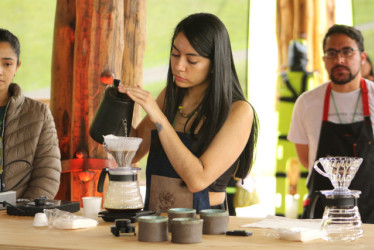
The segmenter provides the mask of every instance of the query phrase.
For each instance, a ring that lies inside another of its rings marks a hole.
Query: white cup
[[[101,205],[102,197],[82,197],[83,203],[84,213],[84,217],[90,218],[93,219],[98,220],[98,214],[101,210]]]
[[[47,217],[45,213],[36,213],[34,218],[33,225],[33,226],[37,227],[41,227],[48,226],[48,221]]]

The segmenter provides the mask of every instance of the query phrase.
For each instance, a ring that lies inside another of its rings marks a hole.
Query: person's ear
[[[361,58],[361,65],[364,65],[367,57],[367,53],[365,51],[361,52],[361,56],[360,54]]]
[[[21,63],[21,62],[20,60],[16,68],[17,71],[19,67],[20,67]]]

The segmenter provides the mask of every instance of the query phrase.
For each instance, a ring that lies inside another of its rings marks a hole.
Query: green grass
[[[24,91],[28,91],[43,88],[49,87],[51,82],[51,62],[53,39],[54,21],[56,1],[52,0],[0,0],[0,27],[9,30],[19,38],[21,46],[21,54],[20,58],[22,63],[14,80],[21,85]]]
[[[53,41],[54,19],[55,14],[56,0],[0,0],[0,27],[8,29],[19,38],[21,45],[21,58],[22,64],[14,81],[20,84],[25,92],[49,87],[51,83],[51,61]],[[186,16],[195,12],[210,12],[220,17],[227,27],[231,38],[233,50],[241,50],[247,48],[247,9],[249,4],[249,0],[237,0],[233,1],[223,0],[147,0],[146,4],[147,20],[147,38],[144,62],[144,68],[146,68],[168,64],[170,45],[170,41],[173,29],[178,22]],[[245,68],[237,70],[246,73]]]
[[[373,15],[374,5],[374,1],[372,0],[352,0],[353,20],[354,24],[356,25],[365,23],[372,22],[374,21]]]
[[[145,55],[145,68],[167,64],[170,50],[171,38],[174,29],[177,23],[190,14],[200,12],[208,12],[219,16],[223,23],[225,24],[231,38],[233,50],[241,50],[247,48],[247,30],[248,10],[249,0],[237,0],[233,1],[221,0],[171,0],[147,0],[147,41]]]
[[[362,33],[364,37],[364,43],[365,49],[367,53],[372,61],[374,60],[374,29],[372,29],[368,30],[362,31]]]
[[[374,9],[374,0],[352,0],[353,18],[353,24],[355,25],[359,25],[369,23],[373,23],[374,21],[373,11]],[[364,30],[362,30],[362,34],[364,38],[364,43],[365,49],[369,56],[373,61],[374,57],[374,27]]]

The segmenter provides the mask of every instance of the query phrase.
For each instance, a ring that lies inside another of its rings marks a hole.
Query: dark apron
[[[361,78],[361,87],[363,106],[364,120],[359,122],[355,122],[351,124],[336,124],[328,121],[328,115],[331,87],[331,83],[328,85],[325,96],[323,118],[316,159],[317,160],[322,157],[335,156],[362,157],[364,159],[349,187],[350,190],[360,190],[362,193],[358,201],[358,207],[363,222],[368,223],[374,223],[374,163],[373,132],[370,118],[370,114],[368,100],[368,92],[365,80]],[[309,190],[308,199],[304,208],[303,218],[322,218],[323,213],[325,206],[325,197],[318,192],[321,190],[331,190],[333,187],[329,179],[321,175],[313,168],[307,186]],[[323,168],[318,164],[321,169]],[[315,204],[315,207],[311,206]]]
[[[166,212],[170,208],[194,208],[198,214],[200,210],[210,208],[208,188],[196,193],[191,193],[188,189],[186,185],[175,171],[167,157],[160,142],[157,131],[152,129],[151,134],[151,144],[147,162],[146,173],[146,187],[145,210],[150,210],[158,212]],[[192,149],[192,139],[187,133],[178,133],[179,138],[188,149]]]

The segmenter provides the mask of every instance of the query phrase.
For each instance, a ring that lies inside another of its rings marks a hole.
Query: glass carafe
[[[103,207],[109,211],[122,210],[141,210],[144,206],[143,201],[138,183],[137,177],[139,168],[121,167],[114,169],[108,169],[109,179],[109,184],[104,203]]]
[[[346,240],[348,241],[357,239],[363,235],[362,223],[360,214],[357,205],[357,201],[362,191],[356,190],[349,190],[348,188],[358,169],[363,160],[362,158],[354,157],[324,157],[326,158],[321,158],[315,163],[314,167],[317,172],[326,177],[329,178],[334,188],[333,190],[324,190],[320,192],[326,197],[326,205],[322,219],[321,229],[326,231],[326,235],[323,239],[330,241]],[[324,171],[319,168],[317,164],[319,162],[321,163]]]
[[[326,231],[326,235],[323,239],[330,241],[338,241],[342,240],[347,241],[354,240],[362,236],[363,236],[363,232],[361,219],[359,211],[357,205],[357,200],[359,197],[360,191],[350,191],[343,195],[337,194],[330,190],[327,191],[322,191],[320,192],[326,196],[326,205],[322,219],[321,229]]]

